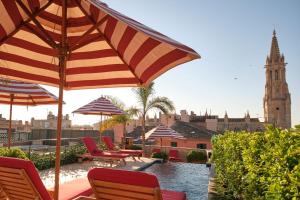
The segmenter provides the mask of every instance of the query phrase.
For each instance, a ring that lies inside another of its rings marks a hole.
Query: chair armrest
[[[92,197],[80,196],[74,199],[72,200],[96,200],[96,198]]]

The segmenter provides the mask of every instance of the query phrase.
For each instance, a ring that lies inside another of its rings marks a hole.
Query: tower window
[[[270,80],[272,80],[272,71],[270,71]]]
[[[278,70],[276,70],[275,73],[275,80],[278,80]]]
[[[276,107],[276,110],[279,110],[279,107]]]

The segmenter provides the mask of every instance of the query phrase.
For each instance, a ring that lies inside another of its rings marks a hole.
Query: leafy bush
[[[132,145],[128,147],[128,149],[135,150],[142,150],[142,147],[137,145]]]
[[[153,153],[151,157],[154,158],[159,158],[164,160],[162,161],[166,161],[168,159],[168,155],[164,152],[160,152],[158,153]]]
[[[19,158],[24,159],[28,159],[26,155],[26,153],[24,153],[21,149],[17,148],[10,148],[12,149],[5,148],[1,148],[0,151],[0,156],[11,157]]]
[[[55,157],[56,159],[55,153],[38,154],[34,153],[30,155],[30,159],[35,165],[38,170],[42,170],[51,168],[55,167]],[[61,153],[61,165],[71,164],[72,163],[76,163],[77,161],[77,155],[80,155],[85,153],[86,152],[86,148],[82,145],[78,144],[78,145],[71,146],[64,149],[63,148],[63,153]]]
[[[191,150],[193,151],[189,151],[187,154],[187,161],[190,162],[206,162],[207,160],[207,155],[205,151],[199,151]]]
[[[283,130],[271,127],[268,127],[265,132],[247,133],[249,132],[228,132],[213,139],[213,154],[212,159],[215,164],[217,183],[217,189],[220,194],[229,199],[290,199],[295,200],[300,198],[300,131],[295,129],[287,130]]]

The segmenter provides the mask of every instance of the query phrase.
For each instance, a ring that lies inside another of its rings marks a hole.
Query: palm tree
[[[154,88],[154,84],[153,82],[148,85],[149,86],[137,88],[132,89],[136,95],[139,106],[137,110],[137,112],[142,119],[142,146],[144,153],[145,151],[145,125],[147,113],[151,110],[155,109],[160,111],[164,113],[164,114],[168,114],[173,111],[176,110],[172,101],[166,97],[154,97],[155,92]]]
[[[122,115],[115,115],[108,119],[103,122],[101,127],[100,132],[101,132],[109,128],[111,128],[119,124],[122,124],[123,126],[123,130],[124,136],[122,137],[126,138],[127,131],[126,130],[126,124],[132,120],[134,116],[137,116],[138,110],[137,108],[131,107],[126,109],[125,106],[125,104],[119,99],[115,97],[111,96],[106,96],[105,98],[109,99],[114,105],[121,109],[125,111],[126,114]],[[123,143],[122,145],[124,145]]]

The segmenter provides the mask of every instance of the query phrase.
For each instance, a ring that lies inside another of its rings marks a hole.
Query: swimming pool
[[[155,164],[148,168],[143,171],[148,172],[155,174],[160,182],[160,188],[173,190],[186,192],[187,196],[189,200],[206,200],[208,195],[208,189],[209,171],[204,164],[176,163],[169,162],[162,164]]]

